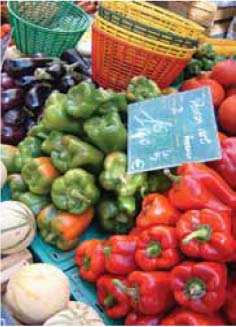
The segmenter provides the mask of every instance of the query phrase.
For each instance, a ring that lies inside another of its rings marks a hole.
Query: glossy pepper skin
[[[99,278],[96,283],[97,289],[97,298],[99,303],[103,308],[106,314],[111,318],[121,318],[127,315],[130,309],[129,298],[126,292],[125,292],[114,284],[114,276],[108,275],[104,275]],[[115,280],[121,281],[127,287],[127,281],[122,277],[115,277]]]
[[[185,308],[177,308],[170,313],[161,321],[161,325],[164,326],[217,326],[223,326],[226,324],[224,320],[219,316],[221,315],[215,314],[210,315],[208,314],[201,314]]]
[[[100,194],[95,184],[95,179],[93,175],[82,169],[78,168],[76,169],[72,169],[68,171],[62,176],[55,179],[52,185],[51,195],[54,205],[59,209],[67,211],[71,213],[78,214],[82,213],[92,206],[98,201]]]
[[[157,97],[161,95],[161,90],[160,90],[155,82],[143,76],[136,76],[131,79],[131,80],[128,86],[127,91],[127,99],[131,102],[136,102],[151,98]]]
[[[226,294],[226,301],[225,301],[223,309],[229,323],[233,325],[236,325],[236,276],[235,271],[232,271],[232,276],[231,274],[228,278]]]
[[[119,197],[116,199],[105,199],[100,201],[97,207],[97,217],[100,225],[104,231],[113,232],[118,234],[127,233],[131,229],[134,224],[134,219],[137,211],[136,200],[132,195],[128,197]]]
[[[36,125],[31,128],[28,133],[28,136],[36,137],[42,140],[45,140],[48,136],[48,135],[50,132],[50,130],[45,127],[42,123],[43,122],[38,122],[40,123]]]
[[[150,172],[148,173],[147,182],[147,189],[145,192],[146,194],[153,193],[163,193],[167,191],[171,188],[172,184],[172,181],[160,170],[152,172]]]
[[[209,209],[204,209],[200,210],[191,210],[184,213],[178,221],[176,229],[182,252],[189,257],[200,258],[209,261],[226,261],[228,257],[232,254],[234,242],[231,233],[231,226],[230,217],[225,214]]]
[[[15,164],[15,156],[17,151],[17,147],[11,145],[1,144],[0,151],[1,149],[1,160],[4,164],[7,169],[8,174],[17,172],[17,170]]]
[[[236,189],[236,141],[236,137],[230,137],[223,140],[221,140],[220,145],[221,143],[222,158],[219,160],[211,162],[208,163],[208,165],[220,174],[224,179],[232,188]]]
[[[68,135],[64,135],[61,140],[61,145],[60,149],[54,149],[51,154],[52,161],[54,165],[59,171],[64,172],[68,171],[70,169],[74,168],[83,167],[88,170],[93,172],[97,172],[102,169],[103,157],[103,153],[91,145],[82,141],[78,138],[74,136]]]
[[[52,164],[51,159],[47,157],[40,157],[38,158],[31,159],[23,166],[22,171],[22,176],[25,182],[29,187],[29,190],[34,193],[42,195],[44,194],[48,194],[50,193],[52,184],[55,178],[56,179],[59,175],[59,173]]]
[[[170,272],[150,272],[134,271],[129,274],[128,279],[129,288],[128,289],[128,293],[130,297],[130,302],[135,311],[144,314],[151,315],[158,314],[166,310],[171,307],[174,303],[174,299],[170,287]]]
[[[83,127],[86,134],[92,143],[98,147],[99,149],[105,153],[109,153],[115,151],[122,151],[126,149],[127,135],[126,129],[122,122],[118,113],[113,111],[108,111],[104,115],[100,116],[95,116],[85,121]]]
[[[119,152],[112,152],[105,157],[104,164],[104,169],[101,173],[99,177],[100,184],[105,190],[109,191],[113,191],[117,194],[121,196],[132,196],[136,193],[141,192],[142,187],[146,184],[147,175],[146,173],[130,174],[126,174],[127,157],[125,153]]]
[[[49,155],[51,155],[52,151],[56,150],[59,151],[62,149],[62,138],[66,135],[62,132],[52,130],[43,142],[41,147],[44,152]]]
[[[31,160],[33,158],[35,158],[43,156],[43,151],[42,153],[41,147],[42,141],[38,138],[30,136],[28,136],[22,141],[18,144],[16,153],[15,158],[15,165],[17,169],[17,171],[19,171],[23,168],[24,164]]]
[[[222,178],[215,171],[201,163],[186,163],[178,167],[177,172],[179,176],[178,176],[169,193],[170,202],[177,208],[182,210],[207,208],[224,212],[229,212],[230,208],[234,208],[236,205],[236,194]]]
[[[133,236],[125,235],[115,235],[110,238],[104,246],[105,260],[105,265],[106,271],[112,274],[119,275],[126,275],[131,272],[137,268],[134,257],[137,244],[137,238]]]
[[[51,203],[50,199],[47,195],[43,195],[35,194],[31,192],[24,192],[26,193],[22,193],[19,197],[18,200],[28,206],[34,214],[34,215],[38,215],[40,211],[48,205]]]
[[[8,182],[10,189],[11,195],[11,199],[14,200],[19,200],[20,195],[28,191],[28,187],[24,181],[21,175],[19,174],[13,174],[9,176],[8,177]]]
[[[96,282],[99,277],[105,273],[105,255],[103,249],[103,243],[101,240],[93,239],[91,240],[87,240],[82,242],[77,248],[75,252],[75,261],[79,269],[79,275],[85,280],[92,282]]]
[[[215,262],[188,262],[186,261],[173,268],[171,272],[171,288],[174,294],[176,301],[187,308],[199,313],[210,313],[218,310],[224,303],[226,296],[226,291],[227,273],[226,266],[223,264]]]
[[[179,212],[172,206],[170,202],[165,196],[158,193],[152,193],[154,194],[149,194],[144,197],[142,204],[142,209],[136,220],[136,226],[143,229],[157,225],[166,225],[175,226],[177,221],[179,217]]]
[[[47,100],[45,106],[43,118],[41,122],[45,129],[51,130],[55,130],[63,132],[70,133],[77,135],[80,135],[82,132],[82,126],[81,122],[72,118],[68,115],[66,111],[67,105],[67,95],[57,92],[53,92]]]
[[[87,229],[91,222],[94,215],[94,211],[93,208],[90,208],[82,214],[70,214],[70,213],[58,210],[55,206],[49,205],[42,210],[37,217],[37,224],[39,229],[39,233],[46,242],[53,245],[59,249],[63,251],[67,251],[75,247],[78,242],[80,235]]]
[[[127,316],[125,320],[125,326],[156,326],[160,325],[162,315],[161,314],[155,315],[145,315],[138,313],[134,311],[131,311]]]
[[[164,269],[169,269],[174,266],[179,262],[181,258],[180,253],[178,249],[178,242],[175,228],[168,226],[155,226],[143,231],[138,237],[137,248],[135,254],[135,258],[136,262],[141,269],[145,271],[150,271]]]

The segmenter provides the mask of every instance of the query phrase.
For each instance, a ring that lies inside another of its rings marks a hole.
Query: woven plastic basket
[[[173,45],[169,45],[159,41],[153,39],[149,39],[143,36],[126,30],[120,27],[105,20],[99,16],[96,16],[95,23],[97,27],[101,30],[110,34],[120,39],[122,39],[135,44],[139,46],[144,49],[149,50],[155,51],[160,53],[174,56],[178,58],[190,58],[195,51],[195,49],[187,49],[182,47],[178,47]]]
[[[95,81],[105,88],[112,88],[118,91],[125,90],[131,78],[138,75],[143,75],[157,82],[162,89],[168,87],[176,78],[181,72],[190,60],[190,58],[178,58],[143,49],[143,48],[113,36],[112,35],[102,31],[94,24],[92,28],[92,76]]]
[[[104,7],[109,9],[120,14],[130,18],[136,21],[149,26],[155,28],[168,32],[179,35],[183,37],[189,37],[193,39],[198,39],[200,35],[204,32],[204,28],[197,24],[189,20],[162,8],[151,4],[145,1],[132,0],[134,1],[103,1],[102,4]]]
[[[170,45],[174,45],[186,48],[193,48],[197,46],[197,41],[193,39],[179,36],[179,35],[168,32],[163,31],[138,22],[118,13],[114,12],[111,10],[100,5],[99,10],[99,16],[105,20],[129,31],[135,33],[139,34],[147,38],[158,40],[165,43]]]
[[[9,18],[13,29],[13,35],[17,47],[24,53],[31,55],[39,52],[49,56],[59,56],[65,50],[75,46],[78,41],[89,26],[89,19],[86,13],[80,8],[67,1],[8,1]]]

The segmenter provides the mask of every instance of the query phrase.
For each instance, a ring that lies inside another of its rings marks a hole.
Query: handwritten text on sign
[[[213,160],[220,158],[221,154],[218,139],[213,107],[209,88],[205,87],[199,89],[170,95],[152,99],[129,105],[128,112],[128,172],[132,173],[176,166],[184,162],[201,162]]]

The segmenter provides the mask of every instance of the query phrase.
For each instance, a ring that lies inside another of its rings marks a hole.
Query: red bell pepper
[[[125,325],[128,326],[156,326],[160,325],[161,317],[162,319],[162,314],[154,315],[145,315],[132,311],[127,316],[125,320]]]
[[[161,269],[168,269],[172,267],[178,263],[181,258],[180,253],[178,249],[178,242],[177,240],[176,229],[173,227],[161,225],[159,226],[155,226],[143,231],[139,236],[137,245],[137,249],[135,254],[135,258],[136,262],[141,269],[145,271],[149,271]]]
[[[228,257],[232,255],[234,242],[231,232],[230,217],[225,214],[209,209],[203,209],[201,210],[189,210],[182,215],[178,221],[176,229],[182,252],[190,257],[202,258],[208,261],[220,261],[224,262],[227,261]]]
[[[128,235],[114,235],[107,241],[104,248],[105,258],[105,267],[108,272],[112,274],[121,275],[126,275],[131,272],[135,270],[137,267],[135,260],[135,254],[137,243],[137,237]]]
[[[236,208],[236,194],[224,180],[221,176],[212,169],[201,163],[186,163],[177,168],[177,172],[179,176],[174,176],[166,169],[166,173],[171,179],[175,181],[169,193],[170,202],[178,209],[184,210],[195,209],[200,209],[207,208],[223,212],[230,212],[230,208]]]
[[[150,272],[134,271],[128,275],[128,282],[129,288],[126,287],[119,281],[115,284],[122,289],[129,295],[131,305],[134,309],[136,311],[143,314],[152,315],[158,314],[164,311],[170,307],[174,304],[174,299],[173,294],[170,288],[170,272]]]
[[[129,298],[126,292],[125,292],[114,284],[114,276],[107,275],[103,275],[98,279],[97,284],[97,297],[98,301],[103,308],[105,312],[109,317],[114,318],[121,318],[127,315],[130,309]],[[122,277],[116,277],[116,281],[121,281],[127,287],[127,281]]]
[[[144,230],[142,228],[138,227],[134,227],[130,230],[129,235],[133,236],[137,236]]]
[[[95,282],[99,276],[101,276],[105,271],[105,257],[103,249],[103,245],[102,241],[94,239],[92,240],[87,240],[81,243],[77,249],[76,248],[75,257],[75,261],[79,268],[79,273],[83,279],[84,279],[91,282]]]
[[[234,271],[232,275],[228,279],[227,287],[226,300],[223,308],[224,310],[224,312],[230,324],[235,325],[236,325],[236,272]]]
[[[175,225],[179,215],[178,211],[172,206],[167,198],[163,195],[156,193],[148,194],[144,199],[142,203],[142,210],[136,219],[136,223],[137,227],[144,229],[153,226],[161,224],[168,225]]]
[[[219,160],[213,161],[208,163],[208,165],[220,174],[224,179],[232,188],[236,189],[236,137],[229,137],[225,139],[220,141],[222,154],[222,158]]]
[[[184,308],[178,308],[173,311],[166,316],[161,322],[162,327],[163,326],[224,326],[225,322],[222,317],[219,316],[221,315],[216,314],[210,315],[197,313],[188,309]]]
[[[171,270],[171,287],[177,302],[187,308],[200,313],[208,313],[216,311],[223,305],[226,297],[226,289],[227,275],[226,266],[223,264],[215,262],[184,262]]]

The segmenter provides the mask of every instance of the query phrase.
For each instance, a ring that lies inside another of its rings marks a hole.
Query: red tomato
[[[219,108],[218,113],[218,119],[221,127],[227,132],[232,135],[236,135],[236,95],[233,95],[233,96],[226,98],[222,103]]]

